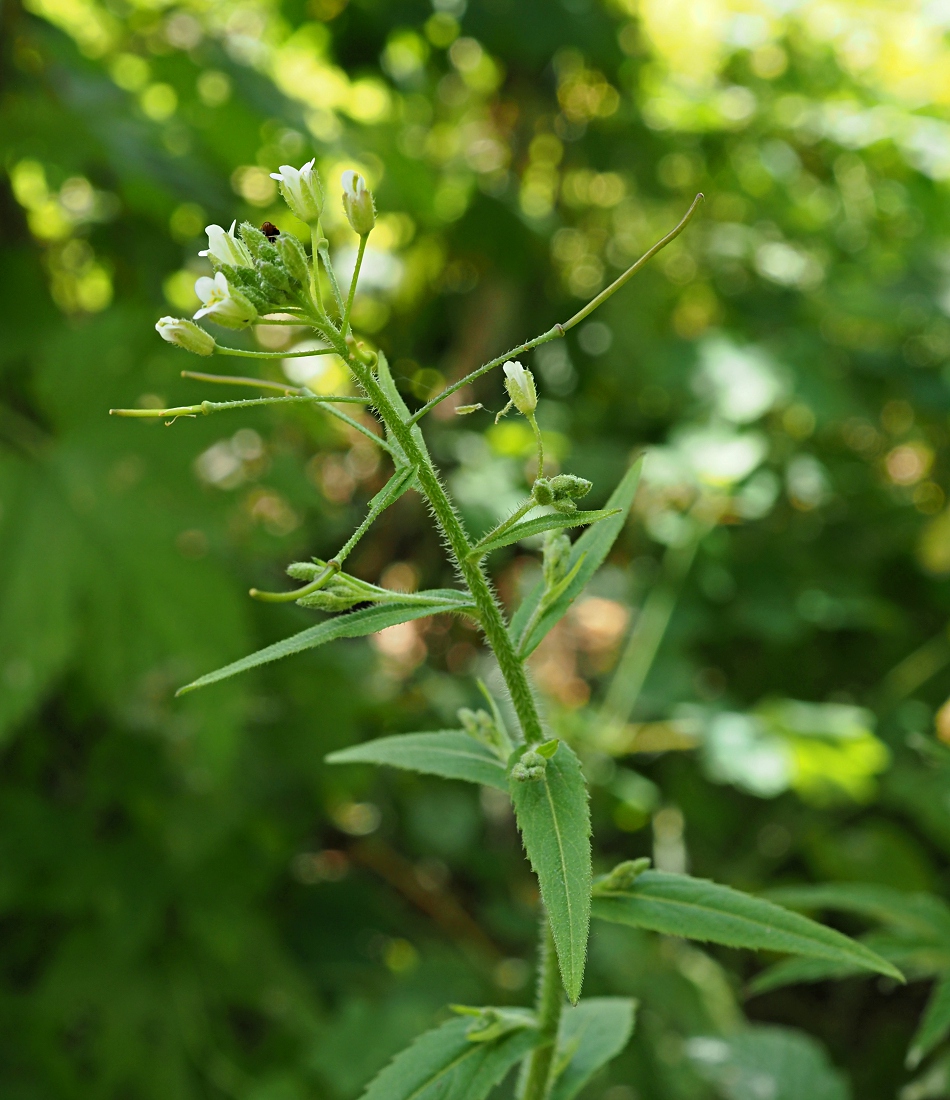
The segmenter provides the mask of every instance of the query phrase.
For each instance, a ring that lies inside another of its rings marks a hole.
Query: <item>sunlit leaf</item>
[[[381,738],[331,753],[325,759],[332,764],[357,763],[375,763],[490,786],[507,791],[508,787],[505,764],[489,748],[462,731],[453,730],[427,733],[412,733]]]
[[[444,612],[461,612],[475,610],[463,593],[447,589],[416,594],[416,602],[429,595],[433,599],[423,602],[384,604],[336,616],[201,677],[178,690],[178,695],[215,683],[264,664],[322,645],[339,638],[350,638],[368,635],[400,623]]]
[[[578,511],[568,515],[555,513],[520,522],[493,538],[479,544],[478,551],[480,556],[550,530],[592,525],[617,514],[617,510],[603,509],[590,511]]]

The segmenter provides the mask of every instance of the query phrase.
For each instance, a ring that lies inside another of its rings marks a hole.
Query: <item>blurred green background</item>
[[[434,619],[304,655],[176,702],[179,684],[314,621],[301,608],[252,605],[247,587],[281,588],[288,561],[334,552],[386,475],[365,440],[316,412],[251,413],[163,424],[109,420],[109,407],[179,405],[216,395],[179,372],[204,365],[161,343],[152,326],[159,315],[192,313],[205,224],[247,219],[297,231],[268,173],[316,156],[335,212],[341,170],[358,166],[376,191],[380,212],[355,313],[357,328],[385,350],[410,404],[575,311],[677,221],[698,189],[707,199],[691,228],[585,326],[525,360],[539,377],[541,424],[556,463],[593,480],[597,508],[637,450],[652,448],[634,518],[591,591],[537,652],[533,669],[553,726],[581,750],[593,788],[596,868],[636,855],[751,890],[789,882],[861,881],[941,895],[950,891],[950,717],[939,710],[950,690],[950,513],[946,505],[950,422],[950,7],[932,0],[61,0],[5,0],[0,8],[0,973],[0,1092],[11,1100],[345,1100],[449,1002],[523,1003],[531,996],[536,892],[505,802],[444,781],[321,764],[326,751],[386,732],[440,728],[495,675],[476,634]],[[782,1099],[704,1075],[695,1038],[736,1035],[749,1021],[808,1031],[845,1076],[824,1067],[825,1097],[893,1098],[911,1078],[902,1063],[927,987],[852,979],[743,996],[761,959],[598,927],[585,992],[635,994],[642,1004],[631,1048],[584,1093],[603,1100]],[[428,436],[473,529],[487,528],[523,491],[532,442],[522,425],[448,413],[428,420]],[[394,587],[453,583],[420,501],[411,493],[378,523],[351,561],[354,573]],[[512,605],[537,557],[524,547],[493,560],[500,593]],[[332,363],[270,362],[263,373],[331,389],[343,383]],[[328,228],[340,265],[352,264],[352,236],[338,213]],[[490,375],[465,396],[498,410],[502,382]],[[910,1086],[906,1099],[950,1095],[941,1081]],[[632,622],[636,646],[610,682]]]

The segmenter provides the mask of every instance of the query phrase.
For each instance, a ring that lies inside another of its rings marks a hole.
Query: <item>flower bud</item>
[[[559,532],[551,531],[547,533],[543,548],[543,578],[546,590],[551,590],[559,584],[568,573],[572,546],[570,539],[567,535]]]
[[[319,175],[315,169],[315,157],[301,168],[297,169],[289,165],[281,165],[279,173],[271,173],[271,178],[277,180],[283,198],[295,216],[307,224],[312,226],[321,218],[324,202],[324,194]]]
[[[629,890],[641,874],[650,868],[651,860],[648,856],[623,862],[619,864],[609,873],[597,882],[594,888],[595,893],[621,892]]]
[[[195,354],[203,356],[209,356],[213,354],[216,347],[216,343],[213,337],[201,327],[189,320],[167,316],[160,319],[155,326],[156,330],[165,341],[183,348]]]
[[[291,234],[284,234],[276,239],[276,247],[284,266],[293,279],[304,286],[308,284],[310,276],[309,262],[305,251],[299,240]]]
[[[511,775],[517,782],[534,782],[543,778],[547,765],[547,760],[539,753],[529,749],[512,768]]]
[[[236,222],[235,220],[227,232],[220,226],[216,224],[207,226],[205,230],[208,236],[209,248],[199,252],[199,256],[206,257],[214,264],[226,264],[235,267],[251,267],[253,263],[252,257],[245,244],[235,236]]]
[[[219,272],[212,278],[200,277],[195,284],[196,293],[204,304],[194,315],[196,319],[207,316],[222,326],[235,329],[244,328],[257,318],[257,309],[244,294],[230,286],[224,273]]]
[[[569,499],[574,500],[579,499],[587,495],[592,487],[592,482],[584,478],[571,474],[559,474],[551,479],[551,486],[555,499]]]
[[[533,374],[518,361],[509,361],[504,364],[503,369],[506,376],[505,385],[512,404],[526,417],[532,416],[537,408],[538,399]]]
[[[360,174],[352,170],[347,170],[342,177],[344,210],[348,221],[355,232],[361,236],[365,236],[371,232],[374,227],[376,218],[375,205],[372,193],[367,189],[365,181]]]

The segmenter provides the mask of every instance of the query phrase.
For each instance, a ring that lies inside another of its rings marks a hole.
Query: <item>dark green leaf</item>
[[[447,611],[458,612],[473,610],[473,606],[462,593],[446,589],[420,593],[417,597],[432,596],[432,602],[404,604],[383,604],[336,616],[206,675],[179,689],[178,695],[215,683],[264,664],[319,646],[336,639],[358,637],[372,634],[396,624]]]
[[[514,544],[522,540],[549,530],[591,525],[618,514],[618,510],[603,509],[590,511],[578,511],[569,515],[558,513],[548,514],[518,523],[494,538],[480,544],[478,548],[479,556],[485,555],[503,547]]]
[[[725,1100],[772,1100],[849,1100],[850,1092],[845,1078],[829,1061],[823,1047],[812,1037],[793,1029],[774,1027],[753,1027],[729,1038],[695,1037],[686,1043],[687,1055],[700,1074],[711,1083]]]
[[[820,958],[856,966],[903,980],[901,973],[890,963],[857,941],[764,899],[755,897],[709,881],[688,876],[648,870],[642,873],[627,891],[595,894],[592,914],[598,918],[676,936],[735,947],[774,951]]]
[[[583,562],[571,582],[557,600],[535,619],[535,613],[540,604],[544,591],[543,581],[539,581],[524,599],[513,617],[510,632],[515,645],[522,658],[530,655],[553,626],[561,619],[604,561],[624,525],[638,487],[643,461],[641,457],[629,469],[607,503],[606,510],[615,510],[615,514],[586,531],[573,545],[568,569],[573,569],[583,557]]]
[[[591,858],[588,794],[578,758],[567,743],[561,742],[537,779],[521,781],[510,777],[509,788],[528,857],[538,878],[543,901],[551,925],[564,987],[573,1004],[579,997],[583,980],[590,920]]]
[[[352,763],[373,763],[422,772],[508,790],[505,765],[489,748],[462,731],[453,730],[424,733],[415,733],[381,738],[328,754],[326,761],[333,764]]]
[[[855,883],[835,883],[778,888],[767,893],[769,897],[780,904],[794,908],[811,909],[832,909],[854,913],[946,942],[950,942],[950,909],[937,897],[920,893],[908,893],[883,886]]]
[[[632,1034],[637,1002],[629,998],[605,997],[584,1000],[563,1012],[559,1033],[556,1069],[557,1075],[549,1100],[572,1100],[594,1074],[623,1050]]]
[[[938,1045],[945,1040],[950,1032],[950,976],[944,975],[935,983],[923,1017],[909,1049],[907,1057],[908,1068],[914,1068]]]
[[[468,1036],[473,1021],[467,1019],[454,1019],[422,1035],[378,1074],[363,1093],[362,1100],[482,1100],[505,1075],[539,1041],[536,1028],[526,1027],[505,1034],[495,1041],[472,1041]]]

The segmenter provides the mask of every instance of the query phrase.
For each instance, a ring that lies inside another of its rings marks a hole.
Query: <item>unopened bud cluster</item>
[[[536,782],[544,777],[548,762],[555,754],[559,746],[559,741],[555,739],[526,750],[511,769],[511,777],[519,782]]]
[[[558,474],[551,478],[541,477],[535,480],[532,491],[534,499],[538,505],[551,506],[563,514],[572,514],[577,508],[575,501],[587,495],[592,487],[592,483],[588,480],[571,474]]]
[[[485,711],[481,709],[474,711],[468,708],[461,708],[458,712],[458,719],[463,729],[468,735],[490,748],[505,760],[511,751],[511,743],[506,730],[500,729],[495,719]]]

